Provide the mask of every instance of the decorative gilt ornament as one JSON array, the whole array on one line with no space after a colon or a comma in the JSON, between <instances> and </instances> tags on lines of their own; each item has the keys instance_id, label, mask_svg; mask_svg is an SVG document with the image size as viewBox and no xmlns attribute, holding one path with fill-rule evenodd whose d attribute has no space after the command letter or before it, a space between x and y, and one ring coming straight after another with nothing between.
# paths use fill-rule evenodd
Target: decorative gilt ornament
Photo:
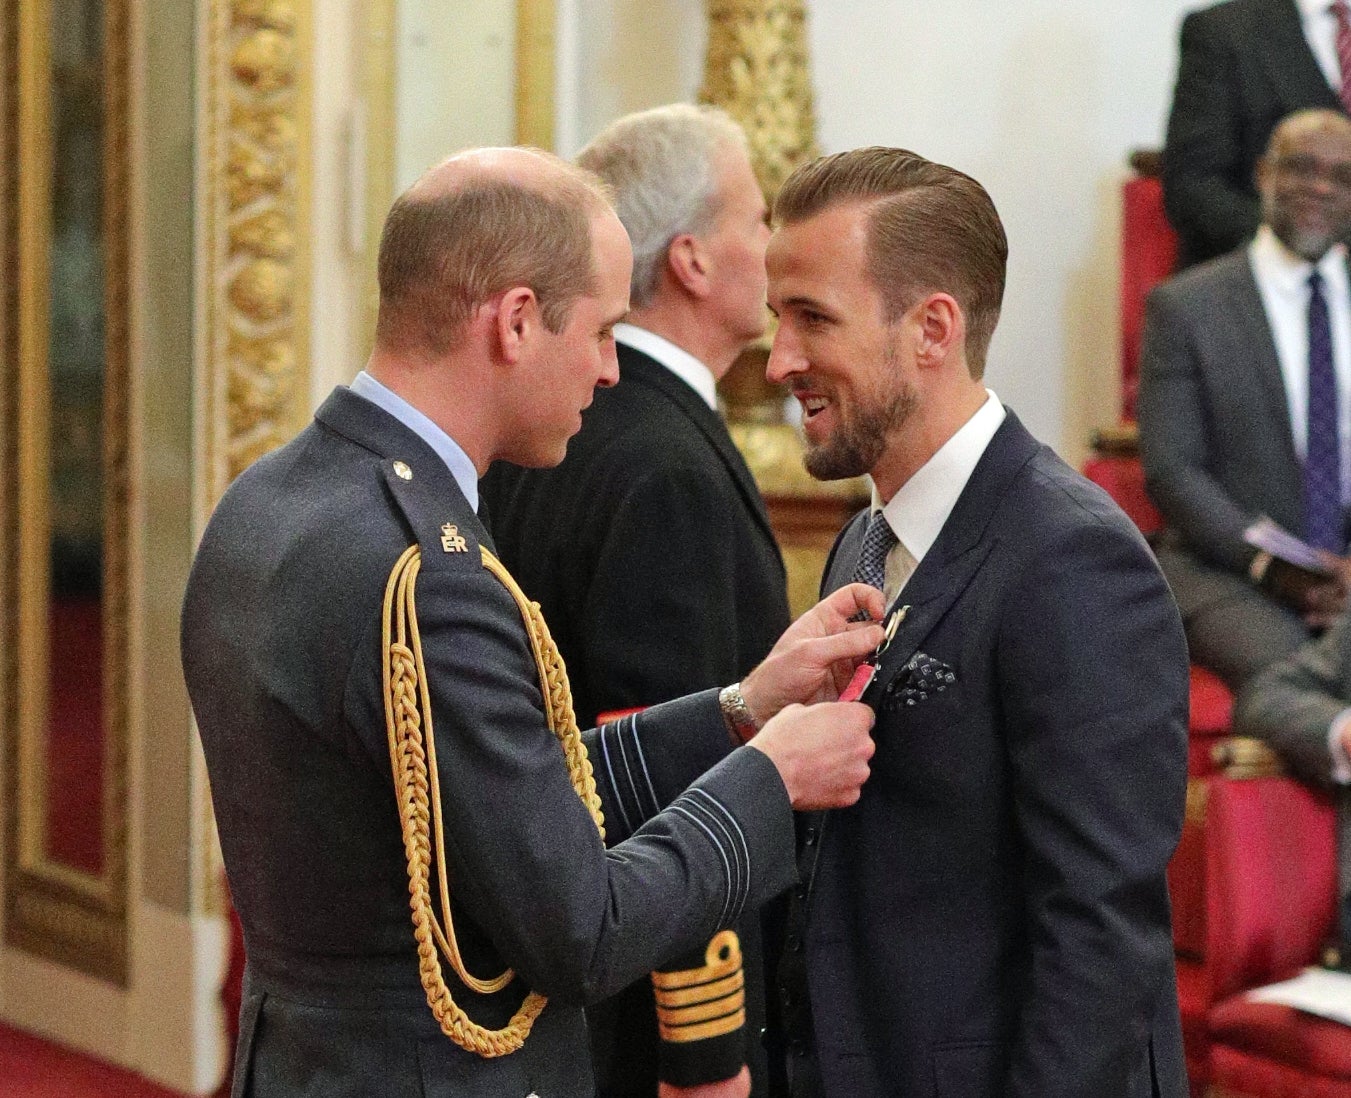
<instances>
[{"instance_id":1,"label":"decorative gilt ornament","mask_svg":"<svg viewBox=\"0 0 1351 1098\"><path fill-rule=\"evenodd\" d=\"M698 99L725 109L747 131L755 173L771 201L793 169L818 156L814 124L813 98L806 41L804 0L707 0L709 26L704 81Z\"/></svg>"},{"instance_id":2,"label":"decorative gilt ornament","mask_svg":"<svg viewBox=\"0 0 1351 1098\"><path fill-rule=\"evenodd\" d=\"M207 27L207 99L203 188L206 298L204 389L211 394L205 441L208 482L203 503L208 509L232 479L252 461L288 438L307 419L307 271L300 227L308 221L308 81L305 66L309 5L307 0L212 0Z\"/></svg>"}]
</instances>

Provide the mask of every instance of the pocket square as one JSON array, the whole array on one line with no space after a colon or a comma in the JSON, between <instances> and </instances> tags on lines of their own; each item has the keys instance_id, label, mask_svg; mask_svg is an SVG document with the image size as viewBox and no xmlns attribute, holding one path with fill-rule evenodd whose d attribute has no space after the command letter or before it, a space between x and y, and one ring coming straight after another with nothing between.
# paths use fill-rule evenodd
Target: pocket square
<instances>
[{"instance_id":1,"label":"pocket square","mask_svg":"<svg viewBox=\"0 0 1351 1098\"><path fill-rule=\"evenodd\" d=\"M941 693L957 681L956 673L948 664L921 651L917 651L887 687L887 708L903 706L914 707L934 695Z\"/></svg>"}]
</instances>

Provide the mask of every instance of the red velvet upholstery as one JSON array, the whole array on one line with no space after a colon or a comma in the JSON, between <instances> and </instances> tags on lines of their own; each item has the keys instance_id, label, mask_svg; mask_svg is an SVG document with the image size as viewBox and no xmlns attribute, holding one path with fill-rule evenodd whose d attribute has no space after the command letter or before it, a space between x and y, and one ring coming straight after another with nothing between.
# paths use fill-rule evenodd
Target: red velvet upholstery
<instances>
[{"instance_id":1,"label":"red velvet upholstery","mask_svg":"<svg viewBox=\"0 0 1351 1098\"><path fill-rule=\"evenodd\" d=\"M1251 1001L1243 994L1224 1001L1212 1010L1210 1030L1215 1052L1223 1051L1237 1062L1265 1061L1292 1069L1300 1078L1319 1077L1340 1081L1343 1085L1334 1092L1340 1096L1351 1095L1351 1027L1304 1013L1280 1004Z\"/></svg>"},{"instance_id":2,"label":"red velvet upholstery","mask_svg":"<svg viewBox=\"0 0 1351 1098\"><path fill-rule=\"evenodd\" d=\"M1190 704L1189 727L1193 737L1204 736L1216 739L1228 735L1230 730L1233 704L1233 696L1222 680L1206 669L1193 665L1190 670ZM1192 769L1190 773L1210 773L1216 768L1208 753L1204 763L1199 769Z\"/></svg>"},{"instance_id":3,"label":"red velvet upholstery","mask_svg":"<svg viewBox=\"0 0 1351 1098\"><path fill-rule=\"evenodd\" d=\"M1138 457L1119 455L1101 455L1090 458L1085 464L1083 472L1086 477L1105 490L1147 537L1157 533L1163 526L1162 517L1147 494L1142 466Z\"/></svg>"},{"instance_id":4,"label":"red velvet upholstery","mask_svg":"<svg viewBox=\"0 0 1351 1098\"><path fill-rule=\"evenodd\" d=\"M1328 798L1289 778L1236 779L1212 778L1207 809L1208 932L1207 959L1213 997L1217 1002L1242 990L1290 977L1317 957L1334 924L1336 888L1335 816Z\"/></svg>"},{"instance_id":5,"label":"red velvet upholstery","mask_svg":"<svg viewBox=\"0 0 1351 1098\"><path fill-rule=\"evenodd\" d=\"M1139 177L1130 180L1123 186L1121 282L1120 293L1122 382L1122 418L1133 422L1139 375L1138 364L1146 295L1154 285L1169 275L1175 265L1177 239L1164 214L1161 185L1157 178Z\"/></svg>"},{"instance_id":6,"label":"red velvet upholstery","mask_svg":"<svg viewBox=\"0 0 1351 1098\"><path fill-rule=\"evenodd\" d=\"M1315 960L1334 924L1336 912L1336 840L1334 811L1327 797L1286 777L1240 780L1212 777L1207 816L1207 849L1209 874L1207 964L1210 991L1216 1002L1209 1015L1211 1077L1218 1093L1267 1098L1351 1098L1351 1029L1284 1007L1247 1000L1244 990L1290 977Z\"/></svg>"},{"instance_id":7,"label":"red velvet upholstery","mask_svg":"<svg viewBox=\"0 0 1351 1098\"><path fill-rule=\"evenodd\" d=\"M1204 967L1200 962L1179 957L1176 963L1176 973L1186 1064L1193 1098L1201 1098L1210 1079L1211 1069L1209 1054L1208 1014L1210 1006L1209 990Z\"/></svg>"},{"instance_id":8,"label":"red velvet upholstery","mask_svg":"<svg viewBox=\"0 0 1351 1098\"><path fill-rule=\"evenodd\" d=\"M1180 957L1200 962L1205 955L1206 921L1206 882L1205 815L1208 778L1193 775L1188 777L1188 795L1187 810L1179 843L1166 871L1173 908L1174 945Z\"/></svg>"}]
</instances>

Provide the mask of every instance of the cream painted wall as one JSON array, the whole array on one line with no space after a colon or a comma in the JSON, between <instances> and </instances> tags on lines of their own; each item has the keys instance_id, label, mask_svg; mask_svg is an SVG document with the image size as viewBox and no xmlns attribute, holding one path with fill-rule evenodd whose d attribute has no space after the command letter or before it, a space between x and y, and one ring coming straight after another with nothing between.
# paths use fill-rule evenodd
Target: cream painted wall
<instances>
[{"instance_id":1,"label":"cream painted wall","mask_svg":"<svg viewBox=\"0 0 1351 1098\"><path fill-rule=\"evenodd\" d=\"M1176 64L1177 29L1183 13L1204 0L1134 0L1130 4L1083 0L1026 0L1004 5L987 0L807 0L820 144L828 152L866 144L899 144L967 171L988 187L1004 219L1011 246L1009 285L988 371L990 384L1038 435L1074 462L1082 457L1089 428L1115 422L1117 403L1117 280L1120 183L1127 177L1126 156L1134 148L1160 145ZM565 0L580 24L572 55L562 59L559 102L576 116L560 120L560 132L581 144L619 113L695 94L700 80L704 45L703 4L693 0Z\"/></svg>"}]
</instances>

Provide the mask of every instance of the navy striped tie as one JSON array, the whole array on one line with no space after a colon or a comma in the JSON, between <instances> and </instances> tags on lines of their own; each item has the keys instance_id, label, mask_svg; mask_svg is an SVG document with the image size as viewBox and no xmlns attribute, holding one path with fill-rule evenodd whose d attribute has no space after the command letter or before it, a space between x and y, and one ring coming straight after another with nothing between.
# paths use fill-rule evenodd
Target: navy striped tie
<instances>
[{"instance_id":1,"label":"navy striped tie","mask_svg":"<svg viewBox=\"0 0 1351 1098\"><path fill-rule=\"evenodd\" d=\"M1310 545L1340 554L1345 550L1344 522L1341 485L1341 463L1337 384L1333 361L1331 333L1327 303L1323 291L1321 274L1315 269L1308 279L1310 292L1308 310L1309 349L1307 447L1304 472L1305 539Z\"/></svg>"}]
</instances>

